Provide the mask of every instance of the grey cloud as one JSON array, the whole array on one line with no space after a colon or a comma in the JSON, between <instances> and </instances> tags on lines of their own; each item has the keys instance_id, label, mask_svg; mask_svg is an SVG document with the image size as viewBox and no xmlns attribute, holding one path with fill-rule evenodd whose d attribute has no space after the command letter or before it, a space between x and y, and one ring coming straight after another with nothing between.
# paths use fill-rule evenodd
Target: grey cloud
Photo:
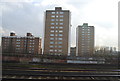
<instances>
[{"instance_id":1,"label":"grey cloud","mask_svg":"<svg viewBox=\"0 0 120 81\"><path fill-rule=\"evenodd\" d=\"M6 6L12 9L12 10L11 12L7 12L3 10L2 15L3 13L2 18L2 27L4 28L12 31L12 30L17 32L18 33L23 35L28 31L29 31L38 36L42 36L40 35L44 32L40 31L43 30L43 16L44 12L42 8L36 8L34 5L26 3L16 3L16 5L13 5L13 3L7 3L4 5L8 5ZM20 5L22 6L17 6ZM41 18L40 16L41 14Z\"/></svg>"},{"instance_id":2,"label":"grey cloud","mask_svg":"<svg viewBox=\"0 0 120 81\"><path fill-rule=\"evenodd\" d=\"M0 19L1 22L2 20L2 26L0 25L5 30L7 29L6 33L7 32L14 31L20 35L25 35L28 31L32 32L35 36L43 36L44 30L43 31L44 27L44 11L47 9L54 9L55 6L61 6L63 4L54 4L50 3L49 5L42 5L42 1L44 0L36 0L36 1L34 0L34 2L27 2L29 3L24 2L14 3L16 2L12 3L8 2L4 3L4 7L2 13L2 17L0 16L3 19ZM67 6L69 10L69 6L71 8L70 6L74 7L72 13L71 17L72 21L71 39L72 44L75 44L76 36L75 37L76 32L76 28L77 26L82 24L84 21L88 21L88 17L82 10L87 5L91 3L96 0L67 0L65 3ZM107 22L102 21L104 22L98 21L94 22L90 20L88 23L91 22L96 24L100 26L106 28L104 27L109 28L113 26L113 23L109 22L105 21ZM35 5L36 3L40 5ZM61 2L63 1L61 0L60 0ZM89 14L88 12L87 14ZM63 8L64 10L64 7Z\"/></svg>"},{"instance_id":3,"label":"grey cloud","mask_svg":"<svg viewBox=\"0 0 120 81\"><path fill-rule=\"evenodd\" d=\"M68 0L67 3L68 4L75 5L75 6L79 11L79 7L80 8L85 6L95 0Z\"/></svg>"},{"instance_id":4,"label":"grey cloud","mask_svg":"<svg viewBox=\"0 0 120 81\"><path fill-rule=\"evenodd\" d=\"M114 27L112 22L97 22L95 23L101 27L108 29L110 28L110 29Z\"/></svg>"}]
</instances>

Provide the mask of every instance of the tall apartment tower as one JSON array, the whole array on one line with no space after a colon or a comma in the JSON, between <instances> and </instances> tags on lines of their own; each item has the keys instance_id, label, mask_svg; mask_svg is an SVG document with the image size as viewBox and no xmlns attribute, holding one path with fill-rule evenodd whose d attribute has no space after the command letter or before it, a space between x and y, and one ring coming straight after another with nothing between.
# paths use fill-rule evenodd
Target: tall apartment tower
<instances>
[{"instance_id":1,"label":"tall apartment tower","mask_svg":"<svg viewBox=\"0 0 120 81\"><path fill-rule=\"evenodd\" d=\"M2 53L8 53L23 54L41 54L42 50L41 52L41 38L37 37L34 37L31 33L27 33L27 35L25 36L18 36L14 33L13 32L9 34L11 35L9 36L3 36L2 39Z\"/></svg>"},{"instance_id":2,"label":"tall apartment tower","mask_svg":"<svg viewBox=\"0 0 120 81\"><path fill-rule=\"evenodd\" d=\"M70 11L68 10L62 10L62 8L60 7L55 7L55 10L46 10L45 17L45 25L44 40L44 49L43 54L47 54L60 55L68 55L69 51L70 51L69 42L70 41L69 38L70 40L69 36L71 23L70 15Z\"/></svg>"},{"instance_id":3,"label":"tall apartment tower","mask_svg":"<svg viewBox=\"0 0 120 81\"><path fill-rule=\"evenodd\" d=\"M83 25L82 26L78 26L77 29L77 33L76 46L76 56L82 56L86 57L87 56L91 56L93 54L94 48L94 26L88 26L88 23L83 23Z\"/></svg>"}]
</instances>

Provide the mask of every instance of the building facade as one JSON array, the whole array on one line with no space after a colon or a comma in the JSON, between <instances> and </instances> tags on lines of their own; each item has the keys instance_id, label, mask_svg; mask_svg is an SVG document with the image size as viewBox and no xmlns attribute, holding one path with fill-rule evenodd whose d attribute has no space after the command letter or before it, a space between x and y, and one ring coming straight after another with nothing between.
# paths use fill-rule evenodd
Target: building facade
<instances>
[{"instance_id":1,"label":"building facade","mask_svg":"<svg viewBox=\"0 0 120 81\"><path fill-rule=\"evenodd\" d=\"M69 43L70 39L69 41L70 37L69 39L70 30L71 22L70 15L70 11L68 10L62 10L62 8L60 7L55 7L55 10L46 10L45 15L45 25L44 40L44 49L43 54L47 54L60 55L68 55L68 54L70 51Z\"/></svg>"},{"instance_id":2,"label":"building facade","mask_svg":"<svg viewBox=\"0 0 120 81\"><path fill-rule=\"evenodd\" d=\"M84 57L88 56L91 56L93 54L94 50L94 26L88 26L88 23L83 23L83 25L77 27L77 32L76 30L77 34L76 45L76 56L86 56Z\"/></svg>"},{"instance_id":3,"label":"building facade","mask_svg":"<svg viewBox=\"0 0 120 81\"><path fill-rule=\"evenodd\" d=\"M70 56L76 56L76 47L70 47Z\"/></svg>"},{"instance_id":4,"label":"building facade","mask_svg":"<svg viewBox=\"0 0 120 81\"><path fill-rule=\"evenodd\" d=\"M41 38L37 37L34 37L31 33L27 33L27 36L24 37L16 36L15 33L11 32L13 33L10 33L10 36L3 36L2 39L2 53L8 53L23 54L41 54L42 53L41 48Z\"/></svg>"}]
</instances>

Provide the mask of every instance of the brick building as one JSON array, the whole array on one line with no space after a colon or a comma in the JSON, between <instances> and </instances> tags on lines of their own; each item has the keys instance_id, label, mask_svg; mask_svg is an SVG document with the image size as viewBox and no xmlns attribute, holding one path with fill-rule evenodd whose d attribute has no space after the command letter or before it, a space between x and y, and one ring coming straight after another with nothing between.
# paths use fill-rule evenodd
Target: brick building
<instances>
[{"instance_id":1,"label":"brick building","mask_svg":"<svg viewBox=\"0 0 120 81\"><path fill-rule=\"evenodd\" d=\"M76 56L86 56L84 57L88 56L91 56L93 54L94 50L94 26L88 26L88 23L83 23L83 25L79 25L77 28L77 37L76 41L77 39L76 44Z\"/></svg>"},{"instance_id":2,"label":"brick building","mask_svg":"<svg viewBox=\"0 0 120 81\"><path fill-rule=\"evenodd\" d=\"M60 7L55 7L55 10L46 10L45 15L45 25L44 40L44 49L43 53L46 54L61 55L68 55L69 52L70 54L70 32L71 20L70 16L71 17L70 11L68 10L62 10L62 8Z\"/></svg>"},{"instance_id":3,"label":"brick building","mask_svg":"<svg viewBox=\"0 0 120 81\"><path fill-rule=\"evenodd\" d=\"M34 37L31 33L27 33L27 35L23 37L22 36L18 36L14 33L12 32L11 31L10 36L3 36L2 39L2 53L8 53L23 54L41 54L42 53L41 46L41 38L38 37Z\"/></svg>"}]
</instances>

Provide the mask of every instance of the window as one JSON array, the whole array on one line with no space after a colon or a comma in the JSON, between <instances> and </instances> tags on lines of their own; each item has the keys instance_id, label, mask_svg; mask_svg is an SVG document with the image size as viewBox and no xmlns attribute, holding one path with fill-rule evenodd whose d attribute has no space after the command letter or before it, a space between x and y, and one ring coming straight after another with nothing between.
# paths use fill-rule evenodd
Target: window
<instances>
[{"instance_id":1,"label":"window","mask_svg":"<svg viewBox=\"0 0 120 81\"><path fill-rule=\"evenodd\" d=\"M53 49L48 50L51 52L53 52Z\"/></svg>"},{"instance_id":2,"label":"window","mask_svg":"<svg viewBox=\"0 0 120 81\"><path fill-rule=\"evenodd\" d=\"M16 45L16 47L20 47L20 45Z\"/></svg>"},{"instance_id":3,"label":"window","mask_svg":"<svg viewBox=\"0 0 120 81\"><path fill-rule=\"evenodd\" d=\"M57 48L56 44L55 47L56 48Z\"/></svg>"},{"instance_id":4,"label":"window","mask_svg":"<svg viewBox=\"0 0 120 81\"><path fill-rule=\"evenodd\" d=\"M20 41L20 39L15 40L18 41Z\"/></svg>"},{"instance_id":5,"label":"window","mask_svg":"<svg viewBox=\"0 0 120 81\"><path fill-rule=\"evenodd\" d=\"M58 30L55 31L58 32Z\"/></svg>"},{"instance_id":6,"label":"window","mask_svg":"<svg viewBox=\"0 0 120 81\"><path fill-rule=\"evenodd\" d=\"M90 33L90 31L86 32L89 33Z\"/></svg>"},{"instance_id":7,"label":"window","mask_svg":"<svg viewBox=\"0 0 120 81\"><path fill-rule=\"evenodd\" d=\"M60 19L60 21L63 21L63 19Z\"/></svg>"},{"instance_id":8,"label":"window","mask_svg":"<svg viewBox=\"0 0 120 81\"><path fill-rule=\"evenodd\" d=\"M51 12L51 14L55 14L55 12Z\"/></svg>"},{"instance_id":9,"label":"window","mask_svg":"<svg viewBox=\"0 0 120 81\"><path fill-rule=\"evenodd\" d=\"M54 36L54 34L50 34L50 36Z\"/></svg>"},{"instance_id":10,"label":"window","mask_svg":"<svg viewBox=\"0 0 120 81\"><path fill-rule=\"evenodd\" d=\"M64 36L62 34L58 34L58 36Z\"/></svg>"},{"instance_id":11,"label":"window","mask_svg":"<svg viewBox=\"0 0 120 81\"><path fill-rule=\"evenodd\" d=\"M63 27L58 27L61 29L63 29Z\"/></svg>"},{"instance_id":12,"label":"window","mask_svg":"<svg viewBox=\"0 0 120 81\"><path fill-rule=\"evenodd\" d=\"M60 14L64 14L64 12L60 12Z\"/></svg>"},{"instance_id":13,"label":"window","mask_svg":"<svg viewBox=\"0 0 120 81\"><path fill-rule=\"evenodd\" d=\"M31 46L28 47L35 47L33 46L29 45Z\"/></svg>"},{"instance_id":14,"label":"window","mask_svg":"<svg viewBox=\"0 0 120 81\"><path fill-rule=\"evenodd\" d=\"M55 15L51 15L51 17L55 17Z\"/></svg>"},{"instance_id":15,"label":"window","mask_svg":"<svg viewBox=\"0 0 120 81\"><path fill-rule=\"evenodd\" d=\"M55 47L51 45L48 47L52 48Z\"/></svg>"},{"instance_id":16,"label":"window","mask_svg":"<svg viewBox=\"0 0 120 81\"><path fill-rule=\"evenodd\" d=\"M60 17L63 17L63 15L60 15Z\"/></svg>"},{"instance_id":17,"label":"window","mask_svg":"<svg viewBox=\"0 0 120 81\"><path fill-rule=\"evenodd\" d=\"M57 51L62 52L61 48L60 50Z\"/></svg>"},{"instance_id":18,"label":"window","mask_svg":"<svg viewBox=\"0 0 120 81\"><path fill-rule=\"evenodd\" d=\"M55 24L58 25L58 23Z\"/></svg>"},{"instance_id":19,"label":"window","mask_svg":"<svg viewBox=\"0 0 120 81\"><path fill-rule=\"evenodd\" d=\"M59 12L56 12L56 14L59 14Z\"/></svg>"},{"instance_id":20,"label":"window","mask_svg":"<svg viewBox=\"0 0 120 81\"><path fill-rule=\"evenodd\" d=\"M81 27L84 28L84 26Z\"/></svg>"},{"instance_id":21,"label":"window","mask_svg":"<svg viewBox=\"0 0 120 81\"><path fill-rule=\"evenodd\" d=\"M60 30L59 33L60 31L60 33L64 31Z\"/></svg>"},{"instance_id":22,"label":"window","mask_svg":"<svg viewBox=\"0 0 120 81\"><path fill-rule=\"evenodd\" d=\"M20 48L16 48L16 50L20 50Z\"/></svg>"},{"instance_id":23,"label":"window","mask_svg":"<svg viewBox=\"0 0 120 81\"><path fill-rule=\"evenodd\" d=\"M83 35L82 38L85 38Z\"/></svg>"},{"instance_id":24,"label":"window","mask_svg":"<svg viewBox=\"0 0 120 81\"><path fill-rule=\"evenodd\" d=\"M55 16L58 18L58 15Z\"/></svg>"},{"instance_id":25,"label":"window","mask_svg":"<svg viewBox=\"0 0 120 81\"><path fill-rule=\"evenodd\" d=\"M58 42L58 44L62 44L62 42Z\"/></svg>"},{"instance_id":26,"label":"window","mask_svg":"<svg viewBox=\"0 0 120 81\"><path fill-rule=\"evenodd\" d=\"M56 48L54 51L57 52Z\"/></svg>"},{"instance_id":27,"label":"window","mask_svg":"<svg viewBox=\"0 0 120 81\"><path fill-rule=\"evenodd\" d=\"M58 46L58 48L62 48L62 46Z\"/></svg>"},{"instance_id":28,"label":"window","mask_svg":"<svg viewBox=\"0 0 120 81\"><path fill-rule=\"evenodd\" d=\"M86 44L81 44L84 45Z\"/></svg>"},{"instance_id":29,"label":"window","mask_svg":"<svg viewBox=\"0 0 120 81\"><path fill-rule=\"evenodd\" d=\"M34 40L29 40L32 41Z\"/></svg>"},{"instance_id":30,"label":"window","mask_svg":"<svg viewBox=\"0 0 120 81\"><path fill-rule=\"evenodd\" d=\"M57 36L58 36L58 34L54 35Z\"/></svg>"},{"instance_id":31,"label":"window","mask_svg":"<svg viewBox=\"0 0 120 81\"><path fill-rule=\"evenodd\" d=\"M54 29L53 25L51 28Z\"/></svg>"},{"instance_id":32,"label":"window","mask_svg":"<svg viewBox=\"0 0 120 81\"><path fill-rule=\"evenodd\" d=\"M58 21L58 19L55 20Z\"/></svg>"},{"instance_id":33,"label":"window","mask_svg":"<svg viewBox=\"0 0 120 81\"><path fill-rule=\"evenodd\" d=\"M20 44L20 42L16 42L16 44Z\"/></svg>"},{"instance_id":34,"label":"window","mask_svg":"<svg viewBox=\"0 0 120 81\"><path fill-rule=\"evenodd\" d=\"M88 35L90 35L89 33Z\"/></svg>"},{"instance_id":35,"label":"window","mask_svg":"<svg viewBox=\"0 0 120 81\"><path fill-rule=\"evenodd\" d=\"M83 30L82 33L85 33Z\"/></svg>"},{"instance_id":36,"label":"window","mask_svg":"<svg viewBox=\"0 0 120 81\"><path fill-rule=\"evenodd\" d=\"M54 38L50 38L50 40L54 40Z\"/></svg>"},{"instance_id":37,"label":"window","mask_svg":"<svg viewBox=\"0 0 120 81\"><path fill-rule=\"evenodd\" d=\"M55 28L58 29L58 27Z\"/></svg>"},{"instance_id":38,"label":"window","mask_svg":"<svg viewBox=\"0 0 120 81\"><path fill-rule=\"evenodd\" d=\"M54 23L51 23L51 25L54 25Z\"/></svg>"},{"instance_id":39,"label":"window","mask_svg":"<svg viewBox=\"0 0 120 81\"><path fill-rule=\"evenodd\" d=\"M55 19L51 19L51 21L55 21Z\"/></svg>"},{"instance_id":40,"label":"window","mask_svg":"<svg viewBox=\"0 0 120 81\"><path fill-rule=\"evenodd\" d=\"M30 44L34 44L32 41Z\"/></svg>"},{"instance_id":41,"label":"window","mask_svg":"<svg viewBox=\"0 0 120 81\"><path fill-rule=\"evenodd\" d=\"M62 40L62 38L58 38L58 40Z\"/></svg>"},{"instance_id":42,"label":"window","mask_svg":"<svg viewBox=\"0 0 120 81\"><path fill-rule=\"evenodd\" d=\"M55 42L56 45L58 42Z\"/></svg>"},{"instance_id":43,"label":"window","mask_svg":"<svg viewBox=\"0 0 120 81\"><path fill-rule=\"evenodd\" d=\"M49 31L52 32L54 32L54 30Z\"/></svg>"},{"instance_id":44,"label":"window","mask_svg":"<svg viewBox=\"0 0 120 81\"><path fill-rule=\"evenodd\" d=\"M83 33L82 35L84 35Z\"/></svg>"},{"instance_id":45,"label":"window","mask_svg":"<svg viewBox=\"0 0 120 81\"><path fill-rule=\"evenodd\" d=\"M61 25L63 25L63 23L58 23Z\"/></svg>"},{"instance_id":46,"label":"window","mask_svg":"<svg viewBox=\"0 0 120 81\"><path fill-rule=\"evenodd\" d=\"M50 42L50 44L54 44L54 42Z\"/></svg>"},{"instance_id":47,"label":"window","mask_svg":"<svg viewBox=\"0 0 120 81\"><path fill-rule=\"evenodd\" d=\"M28 52L31 53L31 51Z\"/></svg>"}]
</instances>

